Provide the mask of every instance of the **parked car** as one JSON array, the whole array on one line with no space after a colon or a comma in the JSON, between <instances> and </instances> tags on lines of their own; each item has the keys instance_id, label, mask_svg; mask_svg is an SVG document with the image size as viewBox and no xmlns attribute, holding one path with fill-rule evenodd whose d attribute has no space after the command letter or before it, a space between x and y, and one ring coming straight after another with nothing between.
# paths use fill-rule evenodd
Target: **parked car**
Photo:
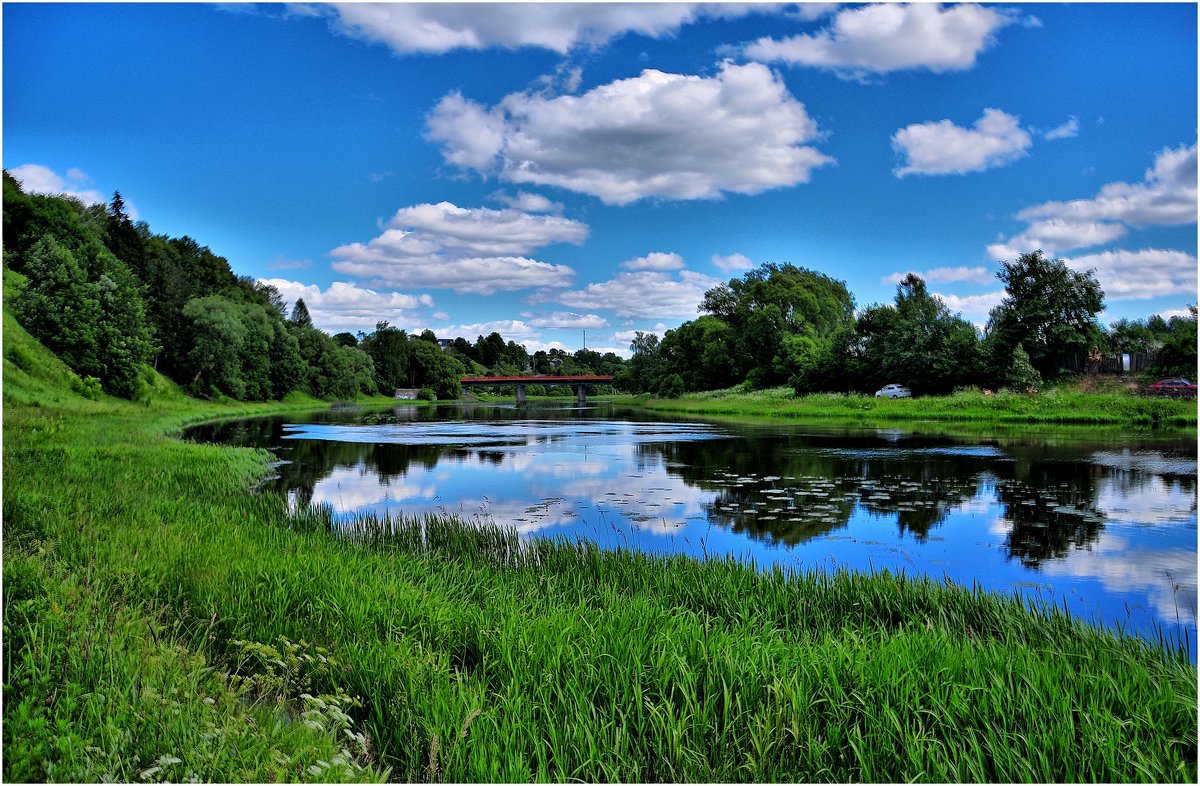
<instances>
[{"instance_id":1,"label":"parked car","mask_svg":"<svg viewBox=\"0 0 1200 786\"><path fill-rule=\"evenodd\" d=\"M894 398L911 398L911 392L908 387L898 384L887 384L875 393L875 397Z\"/></svg>"},{"instance_id":2,"label":"parked car","mask_svg":"<svg viewBox=\"0 0 1200 786\"><path fill-rule=\"evenodd\" d=\"M1158 381L1147 386L1147 391L1152 394L1174 396L1188 397L1195 396L1197 392L1197 385L1184 378L1166 378Z\"/></svg>"}]
</instances>

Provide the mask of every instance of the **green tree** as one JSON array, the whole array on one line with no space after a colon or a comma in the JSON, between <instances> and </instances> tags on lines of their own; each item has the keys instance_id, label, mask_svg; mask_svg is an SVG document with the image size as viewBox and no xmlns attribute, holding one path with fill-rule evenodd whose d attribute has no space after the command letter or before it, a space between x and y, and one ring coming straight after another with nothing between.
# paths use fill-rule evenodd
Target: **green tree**
<instances>
[{"instance_id":1,"label":"green tree","mask_svg":"<svg viewBox=\"0 0 1200 786\"><path fill-rule=\"evenodd\" d=\"M373 362L375 385L378 392L390 396L396 388L408 387L410 346L410 342L405 331L391 326L387 321L380 321L376 326L376 330L361 341L358 346L369 355Z\"/></svg>"},{"instance_id":2,"label":"green tree","mask_svg":"<svg viewBox=\"0 0 1200 786\"><path fill-rule=\"evenodd\" d=\"M1047 260L1040 250L1020 256L1016 261L1002 263L998 276L1005 285L1006 295L1000 304L992 310L987 330L987 342L993 374L1009 367L1017 345L1023 346L1033 366L1044 379L1058 376L1061 361L1070 353L1086 352L1102 343L1103 338L1095 317L1104 307L1104 294L1093 271L1081 272L1071 269L1060 259Z\"/></svg>"},{"instance_id":3,"label":"green tree","mask_svg":"<svg viewBox=\"0 0 1200 786\"><path fill-rule=\"evenodd\" d=\"M1190 316L1173 316L1167 324L1168 331L1159 350L1155 365L1156 372L1165 376L1182 376L1194 381L1197 370L1197 306L1189 306Z\"/></svg>"},{"instance_id":4,"label":"green tree","mask_svg":"<svg viewBox=\"0 0 1200 786\"><path fill-rule=\"evenodd\" d=\"M450 400L459 398L461 394L461 384L460 379L464 374L464 369L457 359L441 351L438 345L417 339L411 342L409 359L408 380L410 388L429 388L435 391L439 399Z\"/></svg>"},{"instance_id":5,"label":"green tree","mask_svg":"<svg viewBox=\"0 0 1200 786\"><path fill-rule=\"evenodd\" d=\"M820 385L838 339L854 325L854 302L844 283L817 272L787 264L767 264L706 292L700 308L732 327L738 339L735 357L748 359L747 378L754 386L765 386L793 379L803 386Z\"/></svg>"},{"instance_id":6,"label":"green tree","mask_svg":"<svg viewBox=\"0 0 1200 786\"><path fill-rule=\"evenodd\" d=\"M298 297L293 307L289 321L297 327L302 328L313 328L313 323L307 307L303 299Z\"/></svg>"},{"instance_id":7,"label":"green tree","mask_svg":"<svg viewBox=\"0 0 1200 786\"><path fill-rule=\"evenodd\" d=\"M220 392L237 399L245 398L247 387L241 366L242 351L248 332L238 305L229 299L216 295L190 299L183 309L183 316L188 321L191 344L186 356L185 367L193 373L189 384L192 389L205 394Z\"/></svg>"},{"instance_id":8,"label":"green tree","mask_svg":"<svg viewBox=\"0 0 1200 786\"><path fill-rule=\"evenodd\" d=\"M923 279L914 274L909 274L898 283L895 305L874 306L866 310L857 320L856 331L860 344L864 387L870 389L897 381L923 393L945 393L958 386L975 383L981 371L981 345L974 326L951 313L944 303L930 294Z\"/></svg>"}]
</instances>

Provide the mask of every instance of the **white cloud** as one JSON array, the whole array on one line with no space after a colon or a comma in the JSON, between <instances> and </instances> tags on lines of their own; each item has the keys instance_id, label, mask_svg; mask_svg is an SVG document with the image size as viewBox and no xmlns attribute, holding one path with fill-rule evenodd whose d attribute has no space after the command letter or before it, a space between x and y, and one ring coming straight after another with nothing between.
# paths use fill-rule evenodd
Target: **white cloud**
<instances>
[{"instance_id":1,"label":"white cloud","mask_svg":"<svg viewBox=\"0 0 1200 786\"><path fill-rule=\"evenodd\" d=\"M1145 249L1138 251L1112 250L1063 260L1072 268L1079 271L1094 270L1108 300L1142 299L1170 295L1190 295L1194 300L1197 290L1197 257L1177 250Z\"/></svg>"},{"instance_id":2,"label":"white cloud","mask_svg":"<svg viewBox=\"0 0 1200 786\"><path fill-rule=\"evenodd\" d=\"M9 173L20 182L25 192L53 195L65 195L78 199L86 205L97 204L107 204L108 198L95 189L85 188L91 179L79 168L70 168L64 177L49 168L38 164L28 163L9 169ZM136 213L126 201L126 210L132 218L136 218Z\"/></svg>"},{"instance_id":3,"label":"white cloud","mask_svg":"<svg viewBox=\"0 0 1200 786\"><path fill-rule=\"evenodd\" d=\"M978 317L987 317L991 310L1002 301L1006 293L1004 290L992 292L965 296L935 292L931 294L943 301L951 313L960 314L965 318Z\"/></svg>"},{"instance_id":4,"label":"white cloud","mask_svg":"<svg viewBox=\"0 0 1200 786\"><path fill-rule=\"evenodd\" d=\"M542 195L523 191L519 191L515 196L502 192L493 193L490 198L517 210L529 213L551 213L558 214L565 208L561 203L555 202Z\"/></svg>"},{"instance_id":5,"label":"white cloud","mask_svg":"<svg viewBox=\"0 0 1200 786\"><path fill-rule=\"evenodd\" d=\"M775 73L759 63L740 65L724 62L716 76L701 77L646 70L637 77L615 81L579 95L550 96L535 92L512 93L491 109L451 92L436 105L428 119L428 137L439 144L448 162L511 182L555 186L596 196L606 203L622 205L647 197L685 199L714 198L725 192L750 194L809 181L812 170L833 160L807 144L820 136L816 124Z\"/></svg>"},{"instance_id":6,"label":"white cloud","mask_svg":"<svg viewBox=\"0 0 1200 786\"><path fill-rule=\"evenodd\" d=\"M986 247L989 257L996 260L1014 259L1020 255L1040 248L1052 256L1060 251L1100 246L1121 238L1127 231L1123 224L1095 221L1077 221L1052 218L1032 222L1020 233L1002 243L993 244Z\"/></svg>"},{"instance_id":7,"label":"white cloud","mask_svg":"<svg viewBox=\"0 0 1200 786\"><path fill-rule=\"evenodd\" d=\"M833 19L830 26L814 34L802 34L782 39L765 37L743 47L744 54L753 59L830 69L843 78L861 78L872 73L887 73L900 70L924 69L936 73L967 70L974 66L977 56L994 44L996 31L1016 21L1015 16L1002 9L963 4L944 8L938 4L880 4L842 10Z\"/></svg>"},{"instance_id":8,"label":"white cloud","mask_svg":"<svg viewBox=\"0 0 1200 786\"><path fill-rule=\"evenodd\" d=\"M433 298L427 294L414 295L395 292L380 292L359 287L352 283L334 282L324 291L318 286L277 278L273 279L259 279L259 283L275 286L291 309L298 298L303 298L315 325L329 331L372 331L378 321L386 320L396 325L409 318L408 312L433 306Z\"/></svg>"},{"instance_id":9,"label":"white cloud","mask_svg":"<svg viewBox=\"0 0 1200 786\"><path fill-rule=\"evenodd\" d=\"M580 222L558 216L532 214L515 209L461 208L447 201L436 204L422 204L399 209L388 226L435 240L441 246L476 254L522 254L554 242L582 243L588 235L588 227Z\"/></svg>"},{"instance_id":10,"label":"white cloud","mask_svg":"<svg viewBox=\"0 0 1200 786\"><path fill-rule=\"evenodd\" d=\"M466 338L479 335L486 336L494 332L498 333L507 340L513 340L517 337L525 337L540 338L542 334L528 323L520 320L495 320L486 322L456 326L443 329L446 335L462 336Z\"/></svg>"},{"instance_id":11,"label":"white cloud","mask_svg":"<svg viewBox=\"0 0 1200 786\"><path fill-rule=\"evenodd\" d=\"M1160 151L1141 183L1114 182L1104 185L1094 198L1063 202L1053 201L1027 208L1016 215L1020 220L1050 218L1071 221L1117 221L1136 227L1151 225L1183 225L1195 223L1197 215L1197 145Z\"/></svg>"},{"instance_id":12,"label":"white cloud","mask_svg":"<svg viewBox=\"0 0 1200 786\"><path fill-rule=\"evenodd\" d=\"M670 273L654 271L622 272L617 278L604 282L590 284L583 289L552 294L544 297L571 307L598 310L610 310L622 317L649 319L678 318L695 318L698 314L698 307L706 291L721 282L702 274L682 269L674 278Z\"/></svg>"},{"instance_id":13,"label":"white cloud","mask_svg":"<svg viewBox=\"0 0 1200 786\"><path fill-rule=\"evenodd\" d=\"M627 346L636 338L638 332L645 334L653 334L661 338L670 328L663 323L659 323L650 329L619 331L615 332L612 339ZM625 356L628 356L628 351Z\"/></svg>"},{"instance_id":14,"label":"white cloud","mask_svg":"<svg viewBox=\"0 0 1200 786\"><path fill-rule=\"evenodd\" d=\"M607 327L609 323L604 317L594 314L583 315L571 312L555 312L547 315L528 313L522 314L529 320L529 324L539 328L552 329L597 329Z\"/></svg>"},{"instance_id":15,"label":"white cloud","mask_svg":"<svg viewBox=\"0 0 1200 786\"><path fill-rule=\"evenodd\" d=\"M675 253L653 252L644 256L622 262L619 267L626 270L635 271L669 271L678 270L684 268L684 262L681 256Z\"/></svg>"},{"instance_id":16,"label":"white cloud","mask_svg":"<svg viewBox=\"0 0 1200 786\"><path fill-rule=\"evenodd\" d=\"M1026 229L1008 240L988 247L988 255L994 259L1007 259L1040 248L1052 256L1057 252L1103 245L1124 236L1129 228L1156 225L1184 225L1196 223L1197 213L1197 145L1162 150L1140 183L1115 182L1104 185L1094 198L1047 202L1024 209L1015 215L1019 219L1028 222Z\"/></svg>"},{"instance_id":17,"label":"white cloud","mask_svg":"<svg viewBox=\"0 0 1200 786\"><path fill-rule=\"evenodd\" d=\"M740 253L735 253L725 256L713 255L711 262L714 266L725 273L729 273L742 270L748 270L754 267L753 262L747 257Z\"/></svg>"},{"instance_id":18,"label":"white cloud","mask_svg":"<svg viewBox=\"0 0 1200 786\"><path fill-rule=\"evenodd\" d=\"M399 209L381 234L366 243L350 243L331 250L334 270L388 286L448 288L460 293L488 294L534 287L568 286L575 272L567 266L547 263L523 256L534 249L559 242L582 243L589 231L586 225L560 216L533 214L513 209L462 208L447 202L424 204Z\"/></svg>"},{"instance_id":19,"label":"white cloud","mask_svg":"<svg viewBox=\"0 0 1200 786\"><path fill-rule=\"evenodd\" d=\"M374 259L356 260L357 248L343 247L331 252L342 258L331 266L339 272L382 283L387 286L408 286L452 289L455 293L488 295L503 291L512 291L535 287L564 287L570 284L574 271L567 266L543 262L523 257L453 258L442 257L412 258L400 258L384 262Z\"/></svg>"},{"instance_id":20,"label":"white cloud","mask_svg":"<svg viewBox=\"0 0 1200 786\"><path fill-rule=\"evenodd\" d=\"M907 163L894 173L899 177L909 174L960 174L985 170L1011 162L1025 156L1033 140L1028 132L1021 128L1016 117L989 107L971 129L960 127L947 120L910 125L896 132L892 138L893 148L906 157Z\"/></svg>"},{"instance_id":21,"label":"white cloud","mask_svg":"<svg viewBox=\"0 0 1200 786\"><path fill-rule=\"evenodd\" d=\"M1192 314L1190 308L1173 308L1156 312L1156 315L1159 316L1168 321L1174 317L1191 318Z\"/></svg>"},{"instance_id":22,"label":"white cloud","mask_svg":"<svg viewBox=\"0 0 1200 786\"><path fill-rule=\"evenodd\" d=\"M995 283L995 272L983 266L966 267L961 265L955 267L941 267L922 272L918 271L899 272L891 274L880 280L884 283L898 284L910 272L914 273L930 284L947 283L960 283L983 284Z\"/></svg>"},{"instance_id":23,"label":"white cloud","mask_svg":"<svg viewBox=\"0 0 1200 786\"><path fill-rule=\"evenodd\" d=\"M556 340L545 342L528 339L524 339L517 342L526 348L527 351L531 354L541 351L547 352L552 349L556 349L571 352L562 342Z\"/></svg>"},{"instance_id":24,"label":"white cloud","mask_svg":"<svg viewBox=\"0 0 1200 786\"><path fill-rule=\"evenodd\" d=\"M603 4L581 3L350 3L321 5L321 10L332 18L332 28L347 36L387 45L394 53L441 53L457 49L468 49L537 47L564 54L581 45L597 46L629 32L657 38L676 33L682 26L705 17L729 18L764 9L753 4L715 5L688 3L619 3Z\"/></svg>"},{"instance_id":25,"label":"white cloud","mask_svg":"<svg viewBox=\"0 0 1200 786\"><path fill-rule=\"evenodd\" d=\"M1074 116L1070 116L1068 120L1063 124L1044 133L1044 138L1048 140L1053 140L1077 137L1079 126L1078 119Z\"/></svg>"}]
</instances>

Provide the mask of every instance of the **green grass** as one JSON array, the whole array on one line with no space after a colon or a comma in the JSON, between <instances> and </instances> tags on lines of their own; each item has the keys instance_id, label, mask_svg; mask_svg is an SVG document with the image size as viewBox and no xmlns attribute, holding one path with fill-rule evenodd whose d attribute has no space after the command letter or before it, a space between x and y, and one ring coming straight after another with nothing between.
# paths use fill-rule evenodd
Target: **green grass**
<instances>
[{"instance_id":1,"label":"green grass","mask_svg":"<svg viewBox=\"0 0 1200 786\"><path fill-rule=\"evenodd\" d=\"M1086 424L1167 428L1194 428L1197 423L1197 402L1139 396L1125 391L1083 392L1067 385L1035 394L1016 394L1004 391L986 396L978 390L961 391L947 396L925 396L913 399L885 399L859 394L814 394L796 397L789 387L750 391L741 387L685 395L678 399L632 398L625 401L656 411L740 417L762 417L864 423L950 422L1000 424Z\"/></svg>"},{"instance_id":2,"label":"green grass","mask_svg":"<svg viewBox=\"0 0 1200 786\"><path fill-rule=\"evenodd\" d=\"M513 531L438 518L396 523L361 517L335 536L328 509L289 516L282 497L250 494L270 457L263 451L184 443L174 437L186 423L270 408L195 402L166 390L139 403L90 400L58 387L68 378L44 356L22 371L5 354L4 371L4 776L6 780L184 780L707 781L1196 781L1197 674L1184 652L1094 630L1054 609L1028 608L1019 600L889 574L762 572L740 563L603 551L587 543L522 542ZM25 341L5 317L5 340ZM301 398L275 408L315 405Z\"/></svg>"}]
</instances>

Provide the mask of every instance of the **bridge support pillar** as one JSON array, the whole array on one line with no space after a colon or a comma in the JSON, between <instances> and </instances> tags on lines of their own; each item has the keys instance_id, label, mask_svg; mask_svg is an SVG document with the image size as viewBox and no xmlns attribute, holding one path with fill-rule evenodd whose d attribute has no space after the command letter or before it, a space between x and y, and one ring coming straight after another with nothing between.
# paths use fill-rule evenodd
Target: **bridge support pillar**
<instances>
[{"instance_id":1,"label":"bridge support pillar","mask_svg":"<svg viewBox=\"0 0 1200 786\"><path fill-rule=\"evenodd\" d=\"M577 405L583 406L587 404L586 390L586 384L577 384L576 389Z\"/></svg>"},{"instance_id":2,"label":"bridge support pillar","mask_svg":"<svg viewBox=\"0 0 1200 786\"><path fill-rule=\"evenodd\" d=\"M518 405L522 405L526 403L526 386L523 384L516 384L516 402Z\"/></svg>"}]
</instances>

